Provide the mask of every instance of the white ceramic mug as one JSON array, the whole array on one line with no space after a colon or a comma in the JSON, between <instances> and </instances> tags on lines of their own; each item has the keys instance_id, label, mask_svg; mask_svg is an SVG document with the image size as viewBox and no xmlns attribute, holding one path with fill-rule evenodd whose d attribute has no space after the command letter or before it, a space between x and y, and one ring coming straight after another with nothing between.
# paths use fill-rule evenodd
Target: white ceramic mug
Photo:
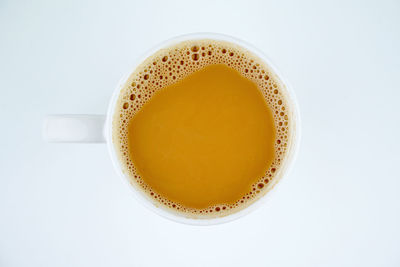
<instances>
[{"instance_id":1,"label":"white ceramic mug","mask_svg":"<svg viewBox=\"0 0 400 267\"><path fill-rule=\"evenodd\" d=\"M237 212L223 217L208 219L195 219L182 216L172 212L164 208L157 202L142 191L129 183L130 178L123 174L121 164L116 155L116 148L113 144L112 139L112 123L116 102L121 90L130 74L147 58L159 50L165 48L169 47L186 40L195 40L208 39L226 41L236 44L250 51L264 61L267 66L277 75L287 90L286 94L293 110L292 118L294 131L291 145L289 148L288 154L272 182L276 183L288 174L296 156L298 150L300 138L300 120L297 102L295 95L288 83L279 73L269 59L258 50L245 42L232 37L220 34L210 33L193 33L173 38L161 44L149 51L141 58L134 65L131 71L126 74L120 81L115 89L109 105L107 115L51 115L46 117L44 122L43 133L44 139L49 142L78 143L107 143L110 156L116 170L130 188L138 200L147 207L163 217L182 223L196 225L207 225L218 224L234 220L246 214L260 206L271 195L270 191L247 207Z\"/></svg>"}]
</instances>

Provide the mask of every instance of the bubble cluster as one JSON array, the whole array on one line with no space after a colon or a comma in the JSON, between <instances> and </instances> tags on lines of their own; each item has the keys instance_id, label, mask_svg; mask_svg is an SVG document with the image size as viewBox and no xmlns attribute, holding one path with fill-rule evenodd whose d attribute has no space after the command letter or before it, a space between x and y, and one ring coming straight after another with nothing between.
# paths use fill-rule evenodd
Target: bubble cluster
<instances>
[{"instance_id":1,"label":"bubble cluster","mask_svg":"<svg viewBox=\"0 0 400 267\"><path fill-rule=\"evenodd\" d=\"M120 160L123 164L125 173L131 178L132 185L138 186L147 193L149 197L166 207L176 212L199 218L219 217L227 215L242 209L252 203L271 189L279 178L279 171L282 166L291 144L292 128L291 110L286 93L286 88L270 68L260 59L252 53L237 45L228 42L209 40L195 40L193 41L186 41L165 49L160 50L145 60L129 77L118 98L113 123L113 140ZM144 183L131 160L128 151L127 138L128 122L155 93L165 87L180 80L202 68L213 64L224 64L238 71L245 77L257 84L273 114L276 131L275 154L274 160L264 176L254 183L250 191L235 203L222 203L202 209L193 209L171 201L161 195Z\"/></svg>"}]
</instances>

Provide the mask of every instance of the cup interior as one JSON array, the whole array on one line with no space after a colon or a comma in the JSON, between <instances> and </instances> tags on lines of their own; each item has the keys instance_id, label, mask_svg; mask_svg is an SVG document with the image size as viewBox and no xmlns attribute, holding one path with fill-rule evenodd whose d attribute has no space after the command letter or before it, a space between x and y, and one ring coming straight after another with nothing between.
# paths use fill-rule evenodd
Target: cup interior
<instances>
[{"instance_id":1,"label":"cup interior","mask_svg":"<svg viewBox=\"0 0 400 267\"><path fill-rule=\"evenodd\" d=\"M130 187L133 194L139 202L157 214L163 217L179 223L194 225L212 225L224 223L237 219L253 211L267 201L273 191L276 191L275 187L284 176L287 176L297 155L300 138L300 119L297 101L294 93L291 87L267 57L260 51L249 44L243 41L227 35L212 33L196 33L179 36L171 39L164 42L150 50L137 60L133 65L130 72L123 76L115 89L109 105L105 130L105 135L110 156L116 171L126 184ZM258 199L253 203L243 209L231 214L221 217L202 219L197 219L183 216L179 213L175 213L163 207L141 190L130 183L130 178L123 173L121 163L118 158L116 152L117 148L113 145L112 136L112 121L114 117L115 107L119 94L130 75L143 61L161 49L169 47L184 41L193 40L200 40L207 39L230 42L240 46L251 52L260 58L278 77L286 89L286 95L292 109L293 135L290 148L284 162L276 175L275 183L272 189Z\"/></svg>"}]
</instances>

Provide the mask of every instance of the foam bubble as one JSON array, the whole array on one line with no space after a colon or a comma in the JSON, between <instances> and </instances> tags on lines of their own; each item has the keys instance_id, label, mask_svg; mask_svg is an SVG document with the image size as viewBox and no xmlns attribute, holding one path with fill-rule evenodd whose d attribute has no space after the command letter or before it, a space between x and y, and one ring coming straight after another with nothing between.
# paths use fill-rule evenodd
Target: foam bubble
<instances>
[{"instance_id":1,"label":"foam bubble","mask_svg":"<svg viewBox=\"0 0 400 267\"><path fill-rule=\"evenodd\" d=\"M240 46L226 42L210 40L197 40L193 41L186 41L165 49L160 50L146 60L132 73L121 91L117 103L113 123L113 141L117 149L118 156L123 164L124 171L131 179L131 184L145 191L148 196L168 209L191 217L202 218L218 217L228 215L246 207L269 191L280 177L277 176L290 146L292 134L292 128L291 109L285 93L285 87L271 69L260 59ZM183 79L190 74L206 66L221 63L239 71L242 75L257 84L272 112L276 128L275 159L263 177L254 183L250 191L235 203L222 203L202 209L192 209L181 205L163 197L144 183L129 157L127 139L128 122L156 92L169 85Z\"/></svg>"}]
</instances>

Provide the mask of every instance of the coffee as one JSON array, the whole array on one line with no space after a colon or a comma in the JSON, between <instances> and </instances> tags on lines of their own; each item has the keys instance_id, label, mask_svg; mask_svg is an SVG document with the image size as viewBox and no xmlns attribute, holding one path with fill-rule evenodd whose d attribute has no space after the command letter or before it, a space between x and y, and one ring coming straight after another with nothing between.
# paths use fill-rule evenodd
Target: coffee
<instances>
[{"instance_id":1,"label":"coffee","mask_svg":"<svg viewBox=\"0 0 400 267\"><path fill-rule=\"evenodd\" d=\"M122 89L117 102L113 123L113 141L125 173L130 179L132 184L166 209L191 217L200 218L220 217L233 213L246 207L270 190L279 178L278 174L290 147L293 132L291 109L284 86L270 68L260 59L242 47L228 42L209 40L186 41L159 51L144 61L131 75Z\"/></svg>"}]
</instances>

